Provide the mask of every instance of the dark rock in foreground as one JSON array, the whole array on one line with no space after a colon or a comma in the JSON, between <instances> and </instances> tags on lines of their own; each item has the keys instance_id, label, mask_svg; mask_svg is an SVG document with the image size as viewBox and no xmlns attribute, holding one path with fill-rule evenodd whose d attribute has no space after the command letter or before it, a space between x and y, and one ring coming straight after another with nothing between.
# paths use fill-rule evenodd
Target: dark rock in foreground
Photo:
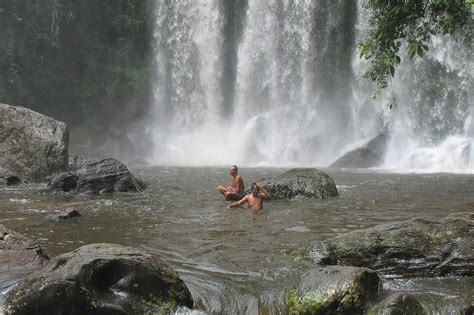
<instances>
[{"instance_id":1,"label":"dark rock in foreground","mask_svg":"<svg viewBox=\"0 0 474 315\"><path fill-rule=\"evenodd\" d=\"M0 224L0 280L1 278L0 289L3 291L13 286L20 281L49 262L49 258L39 245L32 240L22 235L11 230Z\"/></svg>"},{"instance_id":2,"label":"dark rock in foreground","mask_svg":"<svg viewBox=\"0 0 474 315\"><path fill-rule=\"evenodd\" d=\"M322 265L344 265L366 267L394 277L423 277L450 276L474 276L474 219L474 213L458 213L450 215L438 222L434 222L421 219L414 219L397 223L380 225L368 229L351 232L316 244L310 251L310 257Z\"/></svg>"},{"instance_id":3,"label":"dark rock in foreground","mask_svg":"<svg viewBox=\"0 0 474 315\"><path fill-rule=\"evenodd\" d=\"M23 179L34 181L45 181L46 177L54 173L59 172L66 171L68 166L68 150L69 132L66 124L23 107L12 106L0 103L0 164L3 172L13 175Z\"/></svg>"},{"instance_id":4,"label":"dark rock in foreground","mask_svg":"<svg viewBox=\"0 0 474 315\"><path fill-rule=\"evenodd\" d=\"M370 315L376 315L380 314L387 315L399 315L406 314L427 315L428 313L424 308L422 304L412 295L408 293L402 293L398 292L400 293L395 293L389 296L370 310L368 313Z\"/></svg>"},{"instance_id":5,"label":"dark rock in foreground","mask_svg":"<svg viewBox=\"0 0 474 315\"><path fill-rule=\"evenodd\" d=\"M31 266L37 268L44 265L50 260L41 247L32 240L12 230L11 230L0 224L0 271L6 270L14 267Z\"/></svg>"},{"instance_id":6,"label":"dark rock in foreground","mask_svg":"<svg viewBox=\"0 0 474 315\"><path fill-rule=\"evenodd\" d=\"M184 283L174 271L166 265L157 257L133 248L110 244L91 244L79 248L71 252L56 257L44 268L35 273L9 293L5 302L5 310L7 314L143 314L147 312L164 314L173 307L180 305L190 307L194 306L191 295Z\"/></svg>"},{"instance_id":7,"label":"dark rock in foreground","mask_svg":"<svg viewBox=\"0 0 474 315\"><path fill-rule=\"evenodd\" d=\"M109 158L85 165L75 172L68 172L55 175L48 185L50 188L57 189L67 192L82 194L93 194L119 192L139 192L145 189L144 184L133 176L129 170L124 164L117 160Z\"/></svg>"},{"instance_id":8,"label":"dark rock in foreground","mask_svg":"<svg viewBox=\"0 0 474 315\"><path fill-rule=\"evenodd\" d=\"M350 151L346 153L342 156L332 163L330 167L345 168L365 168L374 167L378 166L382 164L384 160L383 158L385 154L388 140L388 136L387 132L383 132L378 135L369 141L363 146Z\"/></svg>"},{"instance_id":9,"label":"dark rock in foreground","mask_svg":"<svg viewBox=\"0 0 474 315\"><path fill-rule=\"evenodd\" d=\"M285 300L285 304L289 314L363 314L367 302L368 302L377 295L381 287L380 279L374 271L364 268L337 266L331 266L311 270L304 274L300 283L296 289L289 290Z\"/></svg>"},{"instance_id":10,"label":"dark rock in foreground","mask_svg":"<svg viewBox=\"0 0 474 315\"><path fill-rule=\"evenodd\" d=\"M337 189L333 179L323 172L313 168L301 168L297 169L292 169L284 173L273 178L263 179L261 183L271 194L271 199L277 200L286 199L291 199L299 196L304 197L325 199L329 197L338 195Z\"/></svg>"}]
</instances>

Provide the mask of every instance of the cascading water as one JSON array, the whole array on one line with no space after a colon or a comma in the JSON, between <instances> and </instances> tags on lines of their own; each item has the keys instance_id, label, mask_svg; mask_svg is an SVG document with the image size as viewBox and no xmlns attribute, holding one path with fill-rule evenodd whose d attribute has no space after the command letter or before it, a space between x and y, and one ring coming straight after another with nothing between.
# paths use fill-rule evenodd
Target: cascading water
<instances>
[{"instance_id":1,"label":"cascading water","mask_svg":"<svg viewBox=\"0 0 474 315\"><path fill-rule=\"evenodd\" d=\"M363 1L326 0L316 1L281 0L260 1L254 0L222 1L215 0L156 2L156 72L154 120L155 163L181 165L226 165L231 164L283 166L298 165L326 166L343 154L384 131L390 135L383 168L402 170L453 171L473 172L473 105L469 103L473 95L473 64L470 50L450 40L433 40L430 56L422 61L403 63L386 93L388 97L396 96L400 107L391 111L380 103L369 101L368 96L373 88L362 76L365 66L356 55L357 42L362 38L367 27Z\"/></svg>"}]
</instances>

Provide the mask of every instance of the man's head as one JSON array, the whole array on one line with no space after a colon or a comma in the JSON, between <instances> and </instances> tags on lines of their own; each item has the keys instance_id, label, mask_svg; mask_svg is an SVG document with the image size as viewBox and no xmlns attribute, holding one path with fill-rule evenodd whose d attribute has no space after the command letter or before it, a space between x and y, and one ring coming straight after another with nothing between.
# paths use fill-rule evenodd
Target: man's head
<instances>
[{"instance_id":1,"label":"man's head","mask_svg":"<svg viewBox=\"0 0 474 315\"><path fill-rule=\"evenodd\" d=\"M255 196L257 196L259 193L259 188L257 184L256 183L252 183L251 186L251 193Z\"/></svg>"},{"instance_id":2,"label":"man's head","mask_svg":"<svg viewBox=\"0 0 474 315\"><path fill-rule=\"evenodd\" d=\"M234 176L237 175L238 171L238 167L236 165L232 165L229 171L229 173L232 175L230 176Z\"/></svg>"}]
</instances>

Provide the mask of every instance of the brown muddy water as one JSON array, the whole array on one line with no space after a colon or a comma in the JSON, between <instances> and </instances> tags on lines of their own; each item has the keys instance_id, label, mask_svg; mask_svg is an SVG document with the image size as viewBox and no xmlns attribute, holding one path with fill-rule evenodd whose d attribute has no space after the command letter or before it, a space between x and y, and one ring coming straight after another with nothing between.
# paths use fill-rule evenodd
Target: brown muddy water
<instances>
[{"instance_id":1,"label":"brown muddy water","mask_svg":"<svg viewBox=\"0 0 474 315\"><path fill-rule=\"evenodd\" d=\"M435 220L456 212L474 211L474 175L450 174L399 174L364 171L364 172L324 169L336 182L340 196L326 200L300 199L289 201L267 201L262 211L252 211L245 209L227 209L227 204L216 190L218 184L230 184L227 168L194 168L148 167L132 170L136 175L147 182L148 188L144 193L89 196L54 195L38 193L38 185L25 185L14 187L0 186L0 223L37 241L51 257L74 249L85 244L101 242L114 243L142 248L157 254L177 271L190 289L198 309L208 313L225 314L272 314L285 313L283 305L285 290L296 283L300 274L309 268L306 262L300 260L300 253L312 243L354 230L373 226L377 224L404 220L416 217ZM437 279L383 280L384 291L408 291L416 295L434 313L458 313L460 307L473 302L473 280L464 278L442 278ZM279 174L287 170L272 168L247 168L240 171L247 185L262 178ZM77 209L84 217L68 222L56 222L48 219L48 215L59 211ZM0 280L0 305L10 287L21 279L4 276Z\"/></svg>"}]
</instances>

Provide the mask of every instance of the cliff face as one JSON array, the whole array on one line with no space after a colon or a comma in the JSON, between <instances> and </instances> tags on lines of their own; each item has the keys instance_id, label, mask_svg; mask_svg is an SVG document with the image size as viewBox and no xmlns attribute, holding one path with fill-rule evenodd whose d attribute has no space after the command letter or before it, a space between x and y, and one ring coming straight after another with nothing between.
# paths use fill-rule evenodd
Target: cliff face
<instances>
[{"instance_id":1,"label":"cliff face","mask_svg":"<svg viewBox=\"0 0 474 315\"><path fill-rule=\"evenodd\" d=\"M111 126L121 125L120 129L125 132L130 124L142 117L148 106L149 77L150 29L149 24L152 20L148 1L130 0L81 1L65 0L39 1L20 0L18 1L0 1L0 102L15 105L23 106L68 123L74 131L73 141L85 142L101 134L107 133Z\"/></svg>"}]
</instances>

